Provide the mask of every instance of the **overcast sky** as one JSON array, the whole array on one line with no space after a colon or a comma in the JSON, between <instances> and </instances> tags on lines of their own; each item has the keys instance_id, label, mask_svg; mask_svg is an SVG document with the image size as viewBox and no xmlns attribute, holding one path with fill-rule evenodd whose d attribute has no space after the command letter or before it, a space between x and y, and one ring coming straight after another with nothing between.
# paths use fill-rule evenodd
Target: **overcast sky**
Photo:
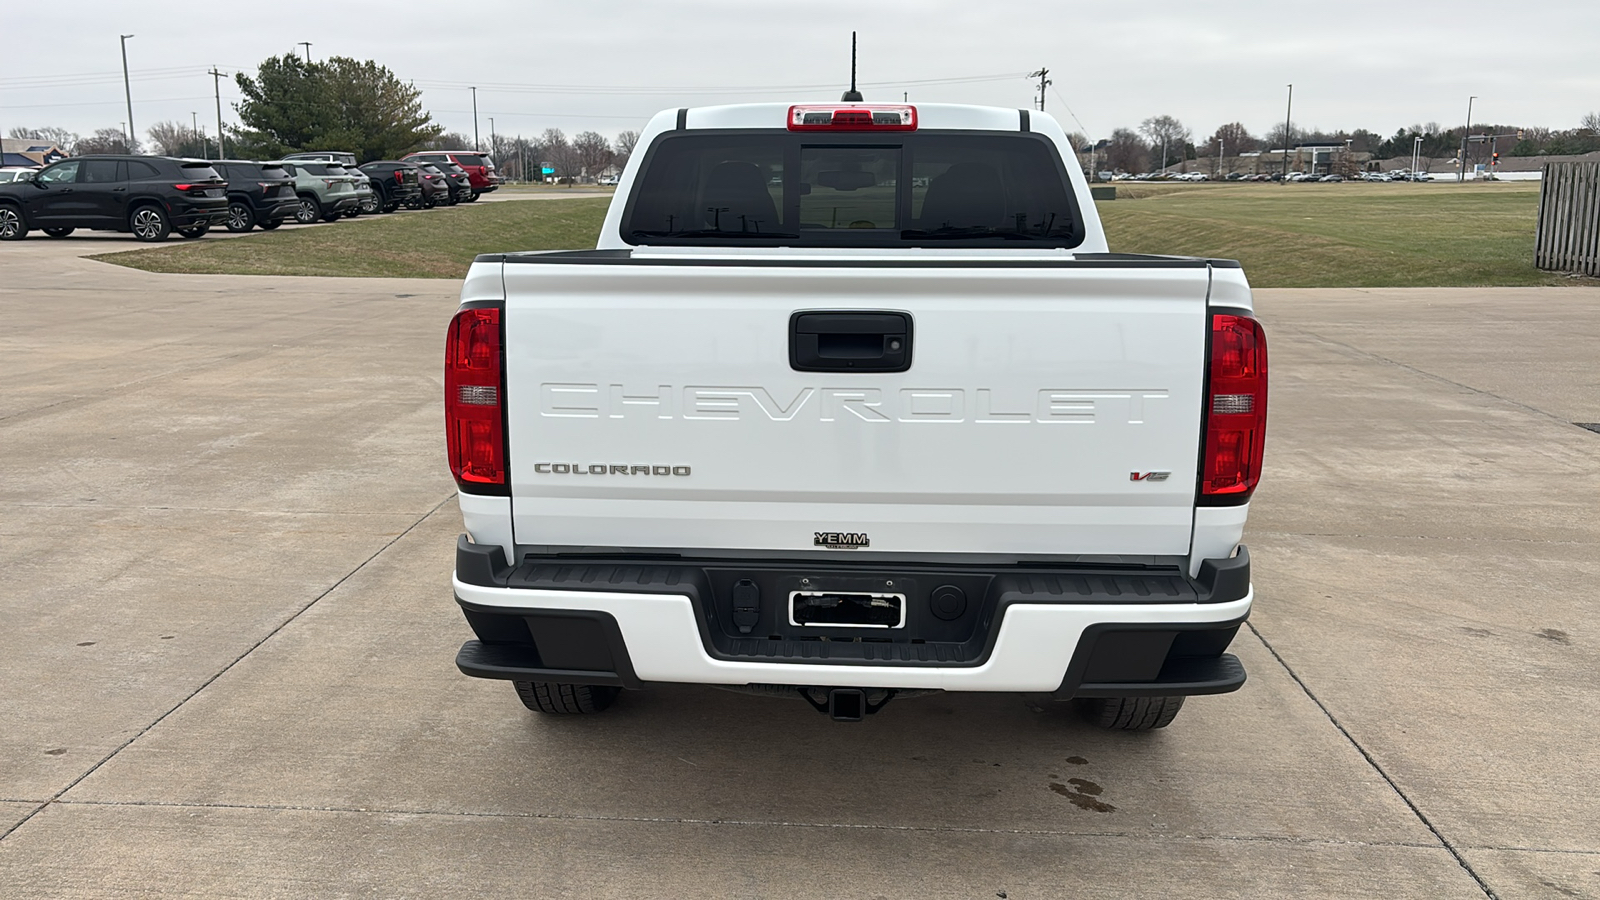
<instances>
[{"instance_id":1,"label":"overcast sky","mask_svg":"<svg viewBox=\"0 0 1600 900\"><path fill-rule=\"evenodd\" d=\"M348 0L330 4L75 0L68 4L8 4L0 23L0 127L57 125L83 134L126 120L118 36L127 33L135 120L141 133L159 120L216 121L209 67L251 71L264 56L304 51L295 43L310 40L312 58L340 55L378 61L421 88L426 108L450 130L473 133L471 85L477 85L480 130L530 135L550 127L607 134L638 127L657 109L684 105L836 98L848 79L850 30L860 32L859 76L867 99L1027 106L1038 96L1026 73L1045 65L1052 70L1045 111L1095 138L1158 113L1177 116L1202 139L1221 123L1238 120L1260 135L1284 117L1285 85L1293 82L1295 124L1327 130L1367 128L1386 134L1417 121L1459 125L1475 93L1474 121L1569 128L1600 105L1600 2L1593 0L1428 3L1348 2L1329 4L1235 0L1231 3L1129 4L993 0L738 2L727 0L583 3L439 2ZM223 80L223 119L236 123L237 88Z\"/></svg>"}]
</instances>

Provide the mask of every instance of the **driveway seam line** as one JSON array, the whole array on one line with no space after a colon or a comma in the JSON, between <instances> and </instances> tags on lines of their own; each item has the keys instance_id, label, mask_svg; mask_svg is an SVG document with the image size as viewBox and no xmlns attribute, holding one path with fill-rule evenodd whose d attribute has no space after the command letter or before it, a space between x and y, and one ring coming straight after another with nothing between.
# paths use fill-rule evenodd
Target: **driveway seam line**
<instances>
[{"instance_id":1,"label":"driveway seam line","mask_svg":"<svg viewBox=\"0 0 1600 900\"><path fill-rule=\"evenodd\" d=\"M1578 427L1564 418L1536 407L1484 389L1475 387L1384 356L1335 339L1329 338L1315 332L1291 327L1287 329L1321 342L1346 349L1354 353L1472 393L1492 398L1525 411L1531 412L1569 427Z\"/></svg>"},{"instance_id":2,"label":"driveway seam line","mask_svg":"<svg viewBox=\"0 0 1600 900\"><path fill-rule=\"evenodd\" d=\"M1473 868L1459 849L1449 841L1413 800L1332 712L1260 632L1254 623L1247 621L1246 626L1304 693L1406 805L1416 817L1451 855L1465 872L1470 876L1489 900L1499 900L1498 896L1479 873Z\"/></svg>"},{"instance_id":3,"label":"driveway seam line","mask_svg":"<svg viewBox=\"0 0 1600 900\"><path fill-rule=\"evenodd\" d=\"M605 815L566 813L451 811L366 807L310 806L284 804L218 803L161 801L59 800L57 806L197 809L450 817L629 823L646 824L829 829L907 832L1008 835L1052 837L1098 837L1127 838L1160 841L1212 841L1331 846L1391 847L1427 850L1443 849L1438 845L1404 841L1367 841L1268 835L1153 834L1124 831L1069 831L1046 829L1015 829L858 823L845 823L654 816Z\"/></svg>"},{"instance_id":4,"label":"driveway seam line","mask_svg":"<svg viewBox=\"0 0 1600 900\"><path fill-rule=\"evenodd\" d=\"M248 647L237 657L208 678L166 711L134 734L93 765L56 792L46 801L0 835L0 841L5 840L44 809L58 802L62 796L82 782L136 741L184 706L191 700L276 635L380 556L400 540L446 505L455 495L451 493L364 560Z\"/></svg>"}]
</instances>

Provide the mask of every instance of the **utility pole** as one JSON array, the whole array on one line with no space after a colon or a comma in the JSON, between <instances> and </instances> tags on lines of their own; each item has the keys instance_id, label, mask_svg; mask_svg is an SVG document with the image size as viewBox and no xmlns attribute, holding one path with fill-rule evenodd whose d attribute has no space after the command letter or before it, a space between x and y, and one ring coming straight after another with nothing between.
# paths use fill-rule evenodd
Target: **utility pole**
<instances>
[{"instance_id":1,"label":"utility pole","mask_svg":"<svg viewBox=\"0 0 1600 900\"><path fill-rule=\"evenodd\" d=\"M1469 96L1469 103L1466 124L1464 130L1461 146L1460 164L1458 171L1458 183L1464 182L1467 160L1468 143L1467 138L1470 132L1472 109L1476 96Z\"/></svg>"},{"instance_id":2,"label":"utility pole","mask_svg":"<svg viewBox=\"0 0 1600 900\"><path fill-rule=\"evenodd\" d=\"M495 124L493 117L489 117L488 116L491 128L491 147L489 152L491 156L497 152L497 146Z\"/></svg>"},{"instance_id":3,"label":"utility pole","mask_svg":"<svg viewBox=\"0 0 1600 900\"><path fill-rule=\"evenodd\" d=\"M1048 68L1042 67L1040 69L1031 73L1026 77L1039 79L1039 88L1038 109L1042 112L1045 108L1045 92L1048 85L1053 84L1053 82L1047 78L1048 72Z\"/></svg>"},{"instance_id":4,"label":"utility pole","mask_svg":"<svg viewBox=\"0 0 1600 900\"><path fill-rule=\"evenodd\" d=\"M476 99L476 86L470 88L472 95L472 102L474 125L474 150L480 150L479 134L478 127L478 115Z\"/></svg>"},{"instance_id":5,"label":"utility pole","mask_svg":"<svg viewBox=\"0 0 1600 900\"><path fill-rule=\"evenodd\" d=\"M216 101L216 108L218 135L218 159L226 158L220 99L220 78L222 74L214 65L212 70L208 73L214 77L214 86Z\"/></svg>"},{"instance_id":6,"label":"utility pole","mask_svg":"<svg viewBox=\"0 0 1600 900\"><path fill-rule=\"evenodd\" d=\"M1282 178L1280 184L1287 184L1288 169L1289 147L1292 124L1292 96L1293 84L1288 84L1288 104L1286 110L1286 116L1284 137L1283 164Z\"/></svg>"},{"instance_id":7,"label":"utility pole","mask_svg":"<svg viewBox=\"0 0 1600 900\"><path fill-rule=\"evenodd\" d=\"M127 130L128 136L128 152L131 154L136 152L135 143L133 137L135 131L131 100L131 91L126 51L126 40L136 35L128 34L120 36L125 88L125 96L128 114Z\"/></svg>"},{"instance_id":8,"label":"utility pole","mask_svg":"<svg viewBox=\"0 0 1600 900\"><path fill-rule=\"evenodd\" d=\"M305 42L299 42L296 44L305 48L304 53L305 61L308 65L311 61L310 52L310 47L312 46L312 42L307 41Z\"/></svg>"},{"instance_id":9,"label":"utility pole","mask_svg":"<svg viewBox=\"0 0 1600 900\"><path fill-rule=\"evenodd\" d=\"M1423 138L1419 135L1414 137L1414 141L1412 163L1411 171L1413 176L1412 180L1415 181L1415 176L1420 165L1420 148Z\"/></svg>"},{"instance_id":10,"label":"utility pole","mask_svg":"<svg viewBox=\"0 0 1600 900\"><path fill-rule=\"evenodd\" d=\"M192 133L197 140L199 140L199 134L197 122L197 111L191 111L192 123ZM204 156L208 155L206 145L201 142L201 155Z\"/></svg>"}]
</instances>

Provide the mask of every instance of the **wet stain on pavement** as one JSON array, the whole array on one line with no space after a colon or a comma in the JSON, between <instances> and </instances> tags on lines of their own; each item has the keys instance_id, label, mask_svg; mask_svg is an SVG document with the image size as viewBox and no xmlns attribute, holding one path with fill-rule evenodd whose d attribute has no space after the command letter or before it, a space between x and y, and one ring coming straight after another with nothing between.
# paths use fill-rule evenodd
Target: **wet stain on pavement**
<instances>
[{"instance_id":1,"label":"wet stain on pavement","mask_svg":"<svg viewBox=\"0 0 1600 900\"><path fill-rule=\"evenodd\" d=\"M1049 788L1054 792L1066 798L1079 808L1096 812L1105 813L1114 811L1117 807L1097 798L1103 793L1103 788L1094 782L1079 778L1071 778L1064 784L1057 782L1049 782Z\"/></svg>"},{"instance_id":2,"label":"wet stain on pavement","mask_svg":"<svg viewBox=\"0 0 1600 900\"><path fill-rule=\"evenodd\" d=\"M1558 629L1546 628L1536 632L1537 636L1557 643L1566 644L1570 644L1570 637L1567 632Z\"/></svg>"},{"instance_id":3,"label":"wet stain on pavement","mask_svg":"<svg viewBox=\"0 0 1600 900\"><path fill-rule=\"evenodd\" d=\"M1469 626L1461 626L1461 630L1466 634L1478 637L1482 637L1493 636L1494 632L1489 629Z\"/></svg>"},{"instance_id":4,"label":"wet stain on pavement","mask_svg":"<svg viewBox=\"0 0 1600 900\"><path fill-rule=\"evenodd\" d=\"M1071 756L1065 759L1067 763L1075 765L1085 765L1089 762L1086 758L1079 756Z\"/></svg>"},{"instance_id":5,"label":"wet stain on pavement","mask_svg":"<svg viewBox=\"0 0 1600 900\"><path fill-rule=\"evenodd\" d=\"M67 748L53 748L43 751L47 755L58 756L67 753Z\"/></svg>"}]
</instances>

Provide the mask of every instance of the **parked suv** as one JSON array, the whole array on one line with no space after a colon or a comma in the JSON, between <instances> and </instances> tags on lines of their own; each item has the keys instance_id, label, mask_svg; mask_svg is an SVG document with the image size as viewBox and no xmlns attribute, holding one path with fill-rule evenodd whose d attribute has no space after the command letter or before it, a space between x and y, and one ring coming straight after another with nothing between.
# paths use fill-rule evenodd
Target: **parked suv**
<instances>
[{"instance_id":1,"label":"parked suv","mask_svg":"<svg viewBox=\"0 0 1600 900\"><path fill-rule=\"evenodd\" d=\"M450 192L450 204L469 202L477 198L472 189L471 176L459 166L452 163L433 163L433 165L443 173Z\"/></svg>"},{"instance_id":2,"label":"parked suv","mask_svg":"<svg viewBox=\"0 0 1600 900\"><path fill-rule=\"evenodd\" d=\"M174 231L191 239L205 234L213 224L224 224L228 214L227 184L209 162L162 157L97 155L71 158L46 167L25 180L0 184L0 240L19 240L36 227L52 237L65 237L78 228L130 232L140 241L163 241Z\"/></svg>"},{"instance_id":3,"label":"parked suv","mask_svg":"<svg viewBox=\"0 0 1600 900\"><path fill-rule=\"evenodd\" d=\"M354 180L348 176L343 166L330 163L284 161L279 164L294 178L299 204L295 217L300 224L312 224L319 219L334 222L350 210L358 208L359 203Z\"/></svg>"},{"instance_id":4,"label":"parked suv","mask_svg":"<svg viewBox=\"0 0 1600 900\"><path fill-rule=\"evenodd\" d=\"M423 162L418 165L421 181L421 205L425 208L431 208L440 204L448 205L454 202L449 176L432 163Z\"/></svg>"},{"instance_id":5,"label":"parked suv","mask_svg":"<svg viewBox=\"0 0 1600 900\"><path fill-rule=\"evenodd\" d=\"M229 231L244 233L257 226L267 230L275 229L295 215L299 202L295 189L295 182L281 164L234 160L211 161L212 167L228 181L227 195L229 203L226 224Z\"/></svg>"},{"instance_id":6,"label":"parked suv","mask_svg":"<svg viewBox=\"0 0 1600 900\"><path fill-rule=\"evenodd\" d=\"M493 161L484 153L476 151L453 150L451 151L423 151L407 155L403 159L414 162L453 163L465 170L470 178L472 191L467 200L476 200L479 195L497 190L501 183L501 177L497 174Z\"/></svg>"},{"instance_id":7,"label":"parked suv","mask_svg":"<svg viewBox=\"0 0 1600 900\"><path fill-rule=\"evenodd\" d=\"M422 190L420 169L413 163L386 160L371 162L359 167L370 179L377 211L390 212L402 206L417 207L421 205Z\"/></svg>"}]
</instances>

